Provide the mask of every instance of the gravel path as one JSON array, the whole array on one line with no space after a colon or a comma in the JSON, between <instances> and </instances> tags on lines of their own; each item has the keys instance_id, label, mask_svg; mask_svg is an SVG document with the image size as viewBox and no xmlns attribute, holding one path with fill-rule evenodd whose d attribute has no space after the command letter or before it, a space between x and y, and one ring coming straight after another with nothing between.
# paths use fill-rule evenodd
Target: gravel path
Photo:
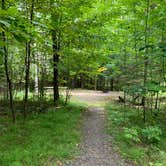
<instances>
[{"instance_id":1,"label":"gravel path","mask_svg":"<svg viewBox=\"0 0 166 166\"><path fill-rule=\"evenodd\" d=\"M114 152L111 146L111 138L110 136L106 134L106 117L105 112L103 107L106 102L117 98L120 94L119 92L103 93L99 91L72 91L72 95L74 99L76 99L81 102L85 103L89 105L89 109L85 112L84 111L84 116L82 129L83 137L83 141L80 147L81 151L81 155L77 158L65 164L65 166L131 166L123 160L121 158L118 154Z\"/></svg>"},{"instance_id":2,"label":"gravel path","mask_svg":"<svg viewBox=\"0 0 166 166\"><path fill-rule=\"evenodd\" d=\"M119 155L114 152L111 146L111 141L110 143L111 138L106 134L106 130L105 126L106 122L105 112L103 108L99 107L92 106L84 113L83 128L82 126L83 137L83 141L80 148L81 148L81 154L79 157L72 161L68 162L65 166L130 166L126 162L121 159ZM88 99L90 99L90 96L88 96ZM94 99L94 94L93 97Z\"/></svg>"},{"instance_id":3,"label":"gravel path","mask_svg":"<svg viewBox=\"0 0 166 166\"><path fill-rule=\"evenodd\" d=\"M83 103L85 103L90 106L95 107L103 107L106 103L107 102L113 100L118 99L118 96L120 96L124 94L121 92L114 92L104 93L100 91L86 90L72 90L71 95L71 100L77 101Z\"/></svg>"}]
</instances>

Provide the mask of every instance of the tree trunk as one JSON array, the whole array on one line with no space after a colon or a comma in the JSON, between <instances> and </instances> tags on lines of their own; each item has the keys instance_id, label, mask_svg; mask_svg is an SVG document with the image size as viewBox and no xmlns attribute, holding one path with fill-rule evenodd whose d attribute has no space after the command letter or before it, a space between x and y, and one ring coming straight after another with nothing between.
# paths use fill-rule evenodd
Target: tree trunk
<instances>
[{"instance_id":1,"label":"tree trunk","mask_svg":"<svg viewBox=\"0 0 166 166\"><path fill-rule=\"evenodd\" d=\"M38 66L36 64L35 69L35 95L38 96L39 92L39 82L38 79L39 81L38 76Z\"/></svg>"},{"instance_id":2,"label":"tree trunk","mask_svg":"<svg viewBox=\"0 0 166 166\"><path fill-rule=\"evenodd\" d=\"M158 107L158 103L159 97L159 92L157 92L155 104L155 108L157 111Z\"/></svg>"},{"instance_id":3,"label":"tree trunk","mask_svg":"<svg viewBox=\"0 0 166 166\"><path fill-rule=\"evenodd\" d=\"M9 91L9 92L10 108L12 116L12 120L14 124L15 122L15 113L13 104L13 100L12 85L12 81L10 77L8 63L8 51L6 45L3 46L4 54L4 64L6 77L7 83L7 88ZM6 38L5 32L2 32L2 39L5 44L7 43ZM5 0L2 0L2 10L5 10Z\"/></svg>"},{"instance_id":4,"label":"tree trunk","mask_svg":"<svg viewBox=\"0 0 166 166\"><path fill-rule=\"evenodd\" d=\"M25 90L24 105L24 120L26 117L27 113L27 109L28 95L29 83L30 67L31 51L31 40L27 42L26 45L26 50L25 65L25 69L26 67L25 72ZM30 17L30 23L32 24L34 13L34 1L36 0L32 0L31 4Z\"/></svg>"},{"instance_id":5,"label":"tree trunk","mask_svg":"<svg viewBox=\"0 0 166 166\"><path fill-rule=\"evenodd\" d=\"M111 78L110 85L110 90L113 91L114 89L114 80L115 79Z\"/></svg>"},{"instance_id":6,"label":"tree trunk","mask_svg":"<svg viewBox=\"0 0 166 166\"><path fill-rule=\"evenodd\" d=\"M42 60L41 74L40 87L39 85L40 89L39 87L40 91L40 98L43 99L44 97L44 84L46 72L46 65L45 67L46 61L46 57L47 56L43 55L41 56Z\"/></svg>"},{"instance_id":7,"label":"tree trunk","mask_svg":"<svg viewBox=\"0 0 166 166\"><path fill-rule=\"evenodd\" d=\"M58 101L59 99L59 90L58 86L59 88L58 71L59 56L59 52L60 46L59 37L57 35L56 31L52 31L52 38L53 46L52 44L53 52L53 91L54 103Z\"/></svg>"},{"instance_id":8,"label":"tree trunk","mask_svg":"<svg viewBox=\"0 0 166 166\"><path fill-rule=\"evenodd\" d=\"M97 83L98 79L97 81L98 78L96 73L94 80L94 88L95 92L97 89Z\"/></svg>"},{"instance_id":9,"label":"tree trunk","mask_svg":"<svg viewBox=\"0 0 166 166\"><path fill-rule=\"evenodd\" d=\"M148 50L147 46L148 42L148 24L149 14L149 10L150 0L147 0L146 16L145 25L145 48L144 63L144 78L143 82L145 90L145 94L146 93L146 89L145 85L146 87L147 82L148 66ZM142 100L143 108L143 118L145 124L146 118L146 96L145 96L146 94L143 96Z\"/></svg>"},{"instance_id":10,"label":"tree trunk","mask_svg":"<svg viewBox=\"0 0 166 166\"><path fill-rule=\"evenodd\" d=\"M83 74L80 74L80 85L81 89L84 89L84 78Z\"/></svg>"},{"instance_id":11,"label":"tree trunk","mask_svg":"<svg viewBox=\"0 0 166 166\"><path fill-rule=\"evenodd\" d=\"M38 57L38 53L36 53L35 58L36 63L35 66L35 81L34 79L35 86L34 87L35 91L35 95L38 96L39 94L39 80L38 73L39 73L38 69L39 71L38 66L38 59L39 61Z\"/></svg>"}]
</instances>

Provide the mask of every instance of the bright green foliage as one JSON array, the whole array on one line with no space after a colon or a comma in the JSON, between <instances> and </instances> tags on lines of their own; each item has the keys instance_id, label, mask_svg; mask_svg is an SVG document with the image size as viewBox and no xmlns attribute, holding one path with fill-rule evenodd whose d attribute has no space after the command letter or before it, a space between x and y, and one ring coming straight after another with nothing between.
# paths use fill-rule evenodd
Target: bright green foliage
<instances>
[{"instance_id":1,"label":"bright green foliage","mask_svg":"<svg viewBox=\"0 0 166 166\"><path fill-rule=\"evenodd\" d=\"M166 144L166 139L165 141L166 135L165 128L164 109L157 118L155 117L151 117L150 112L147 114L148 120L144 125L141 120L140 122L141 116L141 110L132 109L129 107L127 105L125 109L123 105L119 105L116 103L112 104L108 104L106 108L107 109L108 119L108 130L109 134L113 137L114 141L114 144L116 144L116 147L123 157L128 159L135 163L137 165L160 165L164 166L165 165L166 149L165 150Z\"/></svg>"},{"instance_id":2,"label":"bright green foliage","mask_svg":"<svg viewBox=\"0 0 166 166\"><path fill-rule=\"evenodd\" d=\"M139 134L136 128L124 128L124 135L127 140L137 142L137 143L140 142L139 135Z\"/></svg>"},{"instance_id":3,"label":"bright green foliage","mask_svg":"<svg viewBox=\"0 0 166 166\"><path fill-rule=\"evenodd\" d=\"M43 81L43 72L49 83L52 81L52 62L49 60L52 59L52 43L51 34L53 30L60 35L60 48L59 52L60 56L59 70L60 74L60 85L72 86L73 80L77 80L77 84L81 84L87 88L94 88L96 81L101 79L102 76L97 73L98 67L107 66L109 72L104 73L109 85L110 79L115 83L113 89L117 90L122 89L126 84L130 86L137 85L135 86L143 85L144 58L146 49L148 49L148 57L147 86L153 82L163 85L165 77L165 10L165 1L157 0L156 2L150 1L150 8L148 20L148 45L144 44L145 36L146 9L147 1L142 0L138 2L135 0L126 1L122 0L112 1L82 1L78 0L64 1L57 1L53 0L44 2L40 0L34 2L34 19L30 25L29 16L32 1L10 1L6 1L6 11L0 9L0 23L1 25L0 32L5 31L10 44L8 44L9 50L9 62L11 65L12 78L17 85L20 82L24 82L24 70L25 48L25 43L30 40L33 40L32 49L30 79L32 86L37 74L39 80ZM101 89L103 85L100 80L96 85ZM34 69L37 65L38 73L36 74ZM0 45L4 44L1 40Z\"/></svg>"},{"instance_id":4,"label":"bright green foliage","mask_svg":"<svg viewBox=\"0 0 166 166\"><path fill-rule=\"evenodd\" d=\"M166 77L166 11L166 0L100 0L34 0L5 0L0 2L0 92L1 100L5 100L5 105L9 106L9 88L13 96L15 109L17 117L26 109L26 104L30 107L31 103L38 100L42 107L35 105L34 112L40 112L51 97L47 98L46 91L58 82L53 80L53 69L58 69L59 86L64 86L70 88L84 88L107 91L112 90L124 91L125 104L137 105L140 110L136 110L125 108L120 112L119 107L108 115L112 125L117 129L119 125L121 133L113 133L118 141L123 142L122 150L124 155L141 163L142 159L147 164L146 157L151 159L153 155L147 155L152 151L142 145L153 146L161 146L165 133L163 130L163 120L165 107ZM4 155L0 157L0 162L14 162L11 164L19 165L22 159L21 154L25 155L26 162L32 161L32 157L34 154L37 163L41 160L39 155L40 148L46 148L43 157L47 156L46 151L58 158L69 156L68 151L72 145L67 144L67 152L62 149L64 145L56 146L60 149L52 149L48 150L52 142L51 135L56 137L56 132L52 135L50 130L57 131L63 130L63 126L67 130L73 130L69 126L69 122L73 123L74 117L70 118L71 113L65 114L62 110L62 116L60 112L50 113L49 111L47 115L38 115L34 118L30 115L30 120L27 125L20 129L19 125L3 128L7 133L6 143L9 143L10 139L13 141L9 149L14 149L13 154L9 153L7 145L2 144L4 151ZM162 162L165 155L165 150L161 147L158 151L160 152L156 164ZM48 122L52 115L53 120L62 118L64 126ZM20 101L25 99L23 91L26 89L29 93L26 99L30 102L20 103ZM8 114L8 107L2 108L0 114ZM53 53L58 54L59 62L53 61ZM31 141L33 144L32 154L27 148ZM48 137L38 137L48 129ZM44 144L44 140L48 138L48 146L43 147L38 144ZM142 109L144 110L144 118L145 124L142 123L141 117ZM70 135L65 135L61 139L63 141ZM25 129L33 135L30 136L26 133ZM16 145L22 141L23 145ZM101 67L107 70L100 71ZM7 83L7 74L10 79ZM52 96L51 89L48 94ZM11 129L11 135L7 130ZM57 143L60 139L58 134ZM8 87L10 81L11 88ZM136 148L132 146L136 143ZM27 81L28 85L24 88ZM27 108L29 112L33 111ZM38 124L39 122L40 126L34 126ZM53 35L55 38L53 42ZM28 78L25 79L26 74Z\"/></svg>"},{"instance_id":5,"label":"bright green foliage","mask_svg":"<svg viewBox=\"0 0 166 166\"><path fill-rule=\"evenodd\" d=\"M151 143L157 143L161 140L160 136L161 138L162 133L161 129L159 127L155 126L149 126L144 129L142 129L142 134L145 140L146 140Z\"/></svg>"}]
</instances>

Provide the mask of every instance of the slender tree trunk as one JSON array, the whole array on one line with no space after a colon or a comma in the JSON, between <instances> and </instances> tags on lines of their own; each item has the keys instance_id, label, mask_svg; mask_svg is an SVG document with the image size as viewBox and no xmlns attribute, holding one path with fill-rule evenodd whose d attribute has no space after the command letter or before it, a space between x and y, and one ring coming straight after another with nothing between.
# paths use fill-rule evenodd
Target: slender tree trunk
<instances>
[{"instance_id":1,"label":"slender tree trunk","mask_svg":"<svg viewBox=\"0 0 166 166\"><path fill-rule=\"evenodd\" d=\"M165 59L166 59L164 55L162 57L162 73L163 79L166 83L166 72L165 65L166 67L165 63ZM166 42L165 32L164 28L162 28L161 41L161 42L163 46Z\"/></svg>"},{"instance_id":2,"label":"slender tree trunk","mask_svg":"<svg viewBox=\"0 0 166 166\"><path fill-rule=\"evenodd\" d=\"M157 92L155 103L155 107L156 111L158 108L158 104L159 96L159 92Z\"/></svg>"},{"instance_id":3,"label":"slender tree trunk","mask_svg":"<svg viewBox=\"0 0 166 166\"><path fill-rule=\"evenodd\" d=\"M147 0L146 16L145 25L145 48L144 63L144 78L143 82L145 90L145 94L146 93L146 86L147 82L148 66L148 47L147 49L148 41L148 24L149 14L149 10L150 0ZM146 96L145 96L146 94L143 96L142 100L143 108L143 118L145 124L146 118Z\"/></svg>"},{"instance_id":4,"label":"slender tree trunk","mask_svg":"<svg viewBox=\"0 0 166 166\"><path fill-rule=\"evenodd\" d=\"M80 84L81 89L84 89L84 78L83 74L80 74L80 82L81 86Z\"/></svg>"},{"instance_id":5,"label":"slender tree trunk","mask_svg":"<svg viewBox=\"0 0 166 166\"><path fill-rule=\"evenodd\" d=\"M46 66L45 68L46 61L46 57L47 56L43 55L41 56L42 60L41 74L40 87L39 85L40 89L39 87L40 91L40 98L43 99L44 97L44 83L46 72Z\"/></svg>"},{"instance_id":6,"label":"slender tree trunk","mask_svg":"<svg viewBox=\"0 0 166 166\"><path fill-rule=\"evenodd\" d=\"M12 120L14 124L15 122L15 113L13 104L13 100L12 85L12 81L10 77L8 63L8 51L6 46L7 45L3 46L4 54L4 63L5 71L7 82L7 87L9 88L6 88L10 91L9 92L10 108L12 116ZM2 39L5 44L7 43L6 38L5 32L2 32ZM2 10L5 10L5 0L2 0Z\"/></svg>"},{"instance_id":7,"label":"slender tree trunk","mask_svg":"<svg viewBox=\"0 0 166 166\"><path fill-rule=\"evenodd\" d=\"M15 113L13 105L13 100L12 85L12 80L11 80L9 75L8 60L8 52L6 46L4 46L4 63L6 76L8 87L9 93L10 107L10 111L11 109L13 124L15 121ZM3 32L2 34L4 42L6 41L5 33Z\"/></svg>"},{"instance_id":8,"label":"slender tree trunk","mask_svg":"<svg viewBox=\"0 0 166 166\"><path fill-rule=\"evenodd\" d=\"M31 40L27 42L26 45L26 50L25 65L26 69L25 74L25 90L24 105L24 120L26 117L27 113L27 109L28 95L29 83L30 67L31 51ZM30 16L30 20L31 24L32 24L34 13L34 4L35 0L32 0L31 5Z\"/></svg>"},{"instance_id":9,"label":"slender tree trunk","mask_svg":"<svg viewBox=\"0 0 166 166\"><path fill-rule=\"evenodd\" d=\"M39 96L39 80L38 73L39 73L38 69L39 71L38 66L38 59L39 61L38 57L38 53L36 53L35 58L36 63L35 66L35 81L34 79L35 86L34 87L35 91L35 95L38 96Z\"/></svg>"},{"instance_id":10,"label":"slender tree trunk","mask_svg":"<svg viewBox=\"0 0 166 166\"><path fill-rule=\"evenodd\" d=\"M138 57L137 44L138 46L137 37L137 24L135 20L134 21L134 46L135 54L136 64L138 64ZM136 7L134 3L134 15L136 18ZM138 71L136 74L136 78L138 73Z\"/></svg>"},{"instance_id":11,"label":"slender tree trunk","mask_svg":"<svg viewBox=\"0 0 166 166\"><path fill-rule=\"evenodd\" d=\"M28 43L30 42L26 43L26 50L25 65L26 68L25 73L25 89L24 104L24 118L26 118L27 107L28 95L29 82L29 78L30 64L30 51L31 53L30 48L30 43Z\"/></svg>"},{"instance_id":12,"label":"slender tree trunk","mask_svg":"<svg viewBox=\"0 0 166 166\"><path fill-rule=\"evenodd\" d=\"M62 18L62 14L57 8L57 12L56 10L52 10L52 11L51 16L52 22L56 22L56 26L54 28L51 32L52 38L52 42L53 58L53 96L54 100L53 98L55 104L57 104L59 100L59 70L58 72L59 56L61 55L59 55L61 40L61 28ZM52 9L52 5L53 6L55 2L54 0L50 0L50 8ZM60 7L61 5L61 1L56 1L56 2Z\"/></svg>"},{"instance_id":13,"label":"slender tree trunk","mask_svg":"<svg viewBox=\"0 0 166 166\"><path fill-rule=\"evenodd\" d=\"M35 69L35 95L38 96L39 94L39 84L38 71L38 66L36 64Z\"/></svg>"},{"instance_id":14,"label":"slender tree trunk","mask_svg":"<svg viewBox=\"0 0 166 166\"><path fill-rule=\"evenodd\" d=\"M115 79L111 78L110 85L110 90L113 91L114 89L114 80Z\"/></svg>"},{"instance_id":15,"label":"slender tree trunk","mask_svg":"<svg viewBox=\"0 0 166 166\"><path fill-rule=\"evenodd\" d=\"M56 31L52 31L52 38L53 46L52 44L53 52L53 91L54 103L58 101L59 99L59 90L58 86L59 87L58 72L59 55L60 43L59 38Z\"/></svg>"},{"instance_id":16,"label":"slender tree trunk","mask_svg":"<svg viewBox=\"0 0 166 166\"><path fill-rule=\"evenodd\" d=\"M98 78L96 73L94 80L94 88L95 92L97 89L97 83L98 79L97 81Z\"/></svg>"}]
</instances>

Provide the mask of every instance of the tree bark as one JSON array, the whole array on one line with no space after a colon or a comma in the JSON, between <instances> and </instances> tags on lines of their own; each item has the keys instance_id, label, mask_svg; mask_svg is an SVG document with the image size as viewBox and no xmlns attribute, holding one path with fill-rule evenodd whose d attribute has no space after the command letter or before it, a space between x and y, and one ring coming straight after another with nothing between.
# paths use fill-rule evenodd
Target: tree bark
<instances>
[{"instance_id":1,"label":"tree bark","mask_svg":"<svg viewBox=\"0 0 166 166\"><path fill-rule=\"evenodd\" d=\"M35 81L34 79L35 86L34 87L35 91L35 95L38 96L39 96L39 79L38 74L39 72L38 69L39 71L38 66L38 59L39 61L38 56L38 51L34 57L35 57L35 63L36 61L35 68Z\"/></svg>"},{"instance_id":2,"label":"tree bark","mask_svg":"<svg viewBox=\"0 0 166 166\"><path fill-rule=\"evenodd\" d=\"M28 95L29 83L30 67L31 51L31 43L32 41L31 40L27 42L26 45L26 50L25 65L26 69L25 70L25 89L24 104L24 119L26 118L27 114L27 109ZM32 0L31 4L30 17L30 23L32 24L34 13L34 4L35 0Z\"/></svg>"},{"instance_id":3,"label":"tree bark","mask_svg":"<svg viewBox=\"0 0 166 166\"><path fill-rule=\"evenodd\" d=\"M113 91L114 89L114 80L115 79L111 78L110 85L110 90Z\"/></svg>"},{"instance_id":4,"label":"tree bark","mask_svg":"<svg viewBox=\"0 0 166 166\"><path fill-rule=\"evenodd\" d=\"M96 73L94 80L94 88L95 92L97 89L97 80L98 78Z\"/></svg>"},{"instance_id":5,"label":"tree bark","mask_svg":"<svg viewBox=\"0 0 166 166\"><path fill-rule=\"evenodd\" d=\"M58 74L59 76L58 69L59 57L60 43L59 38L56 31L52 31L52 38L53 46L52 44L53 54L53 91L54 103L58 101L59 99L59 85Z\"/></svg>"},{"instance_id":6,"label":"tree bark","mask_svg":"<svg viewBox=\"0 0 166 166\"><path fill-rule=\"evenodd\" d=\"M144 63L144 77L143 84L145 89L145 93L146 93L147 76L148 72L148 50L147 46L148 42L148 26L149 12L150 0L145 1L147 2L146 14L145 27L145 48ZM146 97L145 95L147 94L144 94L143 99L142 97L143 111L143 118L145 124L146 118Z\"/></svg>"},{"instance_id":7,"label":"tree bark","mask_svg":"<svg viewBox=\"0 0 166 166\"><path fill-rule=\"evenodd\" d=\"M7 84L9 92L10 108L12 116L12 120L14 124L15 122L15 118L16 120L15 115L15 113L13 103L13 98L12 85L12 81L10 77L8 63L8 52L6 44L4 47L3 45L4 55L4 63L5 71L7 82ZM5 44L7 43L6 38L5 32L3 30L2 35L2 39ZM5 10L5 0L2 0L2 10Z\"/></svg>"}]
</instances>

